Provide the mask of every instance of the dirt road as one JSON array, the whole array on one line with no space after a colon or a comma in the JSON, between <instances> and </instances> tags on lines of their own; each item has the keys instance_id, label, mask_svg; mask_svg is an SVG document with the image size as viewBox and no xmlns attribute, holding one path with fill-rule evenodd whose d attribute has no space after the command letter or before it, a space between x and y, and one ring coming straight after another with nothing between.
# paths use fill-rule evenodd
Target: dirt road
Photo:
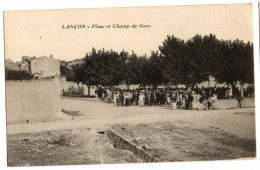
<instances>
[{"instance_id":1,"label":"dirt road","mask_svg":"<svg viewBox=\"0 0 260 170\"><path fill-rule=\"evenodd\" d=\"M68 115L66 121L62 120L63 121L30 124L7 125L7 134L30 133L52 130L65 129L73 129L86 127L90 127L96 129L106 129L109 125L121 123L126 123L130 125L134 125L142 123L152 123L160 121L173 121L182 120L192 122L204 128L215 127L222 129L230 133L235 134L241 137L255 138L255 115L254 108L230 109L207 111L174 110L171 110L170 106L146 107L139 107L135 106L125 107L118 107L113 104L105 103L101 101L91 100L84 100L62 99L62 109L77 111L83 116L72 118Z\"/></svg>"}]
</instances>

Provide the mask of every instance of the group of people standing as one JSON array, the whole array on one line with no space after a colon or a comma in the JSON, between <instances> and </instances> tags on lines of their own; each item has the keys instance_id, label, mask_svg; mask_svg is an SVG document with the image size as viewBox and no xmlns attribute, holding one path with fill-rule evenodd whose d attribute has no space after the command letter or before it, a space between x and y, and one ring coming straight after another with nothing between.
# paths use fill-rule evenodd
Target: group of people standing
<instances>
[{"instance_id":1,"label":"group of people standing","mask_svg":"<svg viewBox=\"0 0 260 170\"><path fill-rule=\"evenodd\" d=\"M217 99L217 95L209 91L207 92L203 90L197 90L196 92L191 90L188 91L168 89L155 89L157 90L150 89L118 90L110 90L98 89L96 92L96 96L107 102L112 103L118 106L127 106L134 105L142 107L147 106L167 105L171 105L172 109L202 110L210 110L214 109L214 105Z\"/></svg>"}]
</instances>

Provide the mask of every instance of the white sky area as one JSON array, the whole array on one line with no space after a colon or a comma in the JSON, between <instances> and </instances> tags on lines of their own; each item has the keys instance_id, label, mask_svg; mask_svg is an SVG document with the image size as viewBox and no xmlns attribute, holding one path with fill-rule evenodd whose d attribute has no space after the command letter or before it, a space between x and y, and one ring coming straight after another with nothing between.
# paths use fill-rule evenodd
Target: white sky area
<instances>
[{"instance_id":1,"label":"white sky area","mask_svg":"<svg viewBox=\"0 0 260 170\"><path fill-rule=\"evenodd\" d=\"M92 47L99 49L105 48L107 50L112 49L119 52L123 49L130 53L132 50L139 55L150 55L151 51L156 51L169 34L185 40L191 38L197 34L206 35L212 33L216 35L218 39L231 40L239 39L246 42L249 41L253 42L253 26L252 7L249 3L240 5L213 5L191 6L152 7L113 8L94 9L58 10L19 11L9 11L4 13L5 49L5 58L15 61L21 61L22 56L50 56L51 53L54 58L68 61L79 58L83 58L85 54L91 51ZM72 24L84 24L92 26L92 24L105 25L114 25L112 24L126 25L141 24L150 25L150 28L130 28L126 29L122 28L98 29L61 29L63 25L70 25Z\"/></svg>"}]
</instances>

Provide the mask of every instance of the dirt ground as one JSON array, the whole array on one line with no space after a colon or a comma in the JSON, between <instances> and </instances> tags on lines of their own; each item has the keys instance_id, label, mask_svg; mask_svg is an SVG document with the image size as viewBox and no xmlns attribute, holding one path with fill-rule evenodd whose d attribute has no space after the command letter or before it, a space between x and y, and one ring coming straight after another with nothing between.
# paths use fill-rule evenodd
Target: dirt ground
<instances>
[{"instance_id":1,"label":"dirt ground","mask_svg":"<svg viewBox=\"0 0 260 170\"><path fill-rule=\"evenodd\" d=\"M149 153L163 162L174 161L188 161L211 160L216 160L233 159L255 157L256 155L256 148L255 139L242 138L224 131L219 128L211 126L210 128L203 128L198 126L191 122L187 121L176 121L174 122L158 122L149 124L127 125L128 124L113 125L112 129L133 143L142 148Z\"/></svg>"},{"instance_id":2,"label":"dirt ground","mask_svg":"<svg viewBox=\"0 0 260 170\"><path fill-rule=\"evenodd\" d=\"M132 152L117 149L113 147L108 139L102 135L97 134L98 131L107 129L112 127L121 134L156 157L161 161L183 161L206 160L232 159L250 157L255 157L255 110L253 107L247 108L240 108L234 107L226 109L219 109L208 111L172 110L170 106L142 107L135 106L125 107L118 107L111 103L106 103L93 99L89 100L63 99L61 105L63 110L70 111L77 113L78 117L73 117L64 113L66 119L54 122L50 122L26 124L11 124L7 125L8 161L8 166L47 165L95 164L142 162ZM62 141L63 137L73 139L73 142L63 145L48 142L50 138L56 138ZM227 106L234 104L234 100L222 101Z\"/></svg>"},{"instance_id":3,"label":"dirt ground","mask_svg":"<svg viewBox=\"0 0 260 170\"><path fill-rule=\"evenodd\" d=\"M98 134L90 128L81 129L52 131L29 134L8 135L8 166L37 166L60 165L96 164L123 163L143 162L142 160L136 157L132 152L118 149L114 148L106 136Z\"/></svg>"}]
</instances>

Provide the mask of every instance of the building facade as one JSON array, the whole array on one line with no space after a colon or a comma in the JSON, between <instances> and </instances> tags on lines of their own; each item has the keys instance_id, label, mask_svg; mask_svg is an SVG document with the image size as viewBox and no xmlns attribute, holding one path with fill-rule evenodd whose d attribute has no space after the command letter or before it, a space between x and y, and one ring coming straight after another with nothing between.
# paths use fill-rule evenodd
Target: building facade
<instances>
[{"instance_id":1,"label":"building facade","mask_svg":"<svg viewBox=\"0 0 260 170\"><path fill-rule=\"evenodd\" d=\"M42 78L49 77L57 75L60 75L60 66L59 61L58 59L54 59L51 55L51 57L42 56L42 57L34 59L30 61L29 60L30 69L29 73L34 75L36 77Z\"/></svg>"}]
</instances>

